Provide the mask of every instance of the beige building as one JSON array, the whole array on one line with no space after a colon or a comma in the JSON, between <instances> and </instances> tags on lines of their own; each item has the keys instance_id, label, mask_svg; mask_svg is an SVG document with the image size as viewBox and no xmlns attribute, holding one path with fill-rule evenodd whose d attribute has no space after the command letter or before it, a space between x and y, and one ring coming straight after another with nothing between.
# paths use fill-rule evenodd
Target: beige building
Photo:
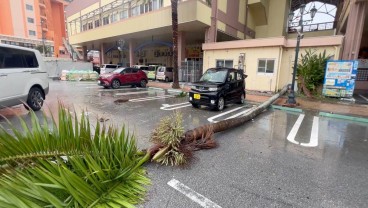
<instances>
[{"instance_id":1,"label":"beige building","mask_svg":"<svg viewBox=\"0 0 368 208\"><path fill-rule=\"evenodd\" d=\"M367 22L367 1L353 0L323 0L319 1L303 0L181 0L178 7L179 21L179 63L185 64L185 61L192 60L203 63L203 71L210 67L223 66L243 68L248 75L246 88L251 90L276 91L286 84L291 82L295 52L297 32L300 17L303 16L302 32L305 37L300 41L301 55L305 50L310 49L320 52L325 50L334 59L357 59L368 47ZM172 61L171 7L170 0L93 0L87 1L75 0L68 6L66 11L69 43L82 47L85 54L90 50L99 50L101 55L101 63L120 63L124 65L143 64L156 64L171 65ZM357 89L368 89L368 80L362 72L357 85ZM306 5L302 15L299 8L302 4ZM310 14L316 12L315 17L312 21ZM294 12L293 18L289 20L290 12ZM323 14L329 18L317 16ZM366 72L364 66L360 71Z\"/></svg>"}]
</instances>

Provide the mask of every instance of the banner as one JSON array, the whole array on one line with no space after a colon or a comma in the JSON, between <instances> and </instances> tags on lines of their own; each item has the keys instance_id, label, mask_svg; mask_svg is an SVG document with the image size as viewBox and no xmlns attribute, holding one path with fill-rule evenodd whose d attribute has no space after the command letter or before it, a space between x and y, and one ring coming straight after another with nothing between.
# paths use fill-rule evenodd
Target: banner
<instances>
[{"instance_id":1,"label":"banner","mask_svg":"<svg viewBox=\"0 0 368 208\"><path fill-rule=\"evenodd\" d=\"M338 97L351 98L353 95L358 65L358 61L328 61L326 65L325 77L324 82L322 95L326 96L333 97Z\"/></svg>"}]
</instances>

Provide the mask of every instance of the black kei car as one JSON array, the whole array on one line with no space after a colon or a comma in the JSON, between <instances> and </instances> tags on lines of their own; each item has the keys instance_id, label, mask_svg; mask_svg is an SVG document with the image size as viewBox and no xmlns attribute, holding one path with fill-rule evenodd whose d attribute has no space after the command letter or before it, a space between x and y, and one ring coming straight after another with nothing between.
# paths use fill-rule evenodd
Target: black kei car
<instances>
[{"instance_id":1,"label":"black kei car","mask_svg":"<svg viewBox=\"0 0 368 208\"><path fill-rule=\"evenodd\" d=\"M231 68L210 68L203 74L199 82L193 83L191 90L189 93L189 101L193 107L197 108L201 105L209 106L210 108L219 110L223 110L226 104L233 102L243 104L245 101L246 92L245 94L245 78L248 76L244 74L242 70Z\"/></svg>"}]
</instances>

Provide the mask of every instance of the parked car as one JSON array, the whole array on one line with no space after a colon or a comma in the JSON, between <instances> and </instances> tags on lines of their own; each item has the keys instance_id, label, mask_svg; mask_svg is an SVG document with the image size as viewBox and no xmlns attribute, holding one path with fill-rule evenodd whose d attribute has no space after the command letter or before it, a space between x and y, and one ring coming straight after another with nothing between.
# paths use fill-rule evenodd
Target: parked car
<instances>
[{"instance_id":1,"label":"parked car","mask_svg":"<svg viewBox=\"0 0 368 208\"><path fill-rule=\"evenodd\" d=\"M115 64L103 64L101 68L100 69L100 74L110 73L111 72L120 67L119 65Z\"/></svg>"},{"instance_id":2,"label":"parked car","mask_svg":"<svg viewBox=\"0 0 368 208\"><path fill-rule=\"evenodd\" d=\"M150 65L148 69L148 71L147 75L148 79L155 80L156 80L156 76L157 70L159 66L160 65Z\"/></svg>"},{"instance_id":3,"label":"parked car","mask_svg":"<svg viewBox=\"0 0 368 208\"><path fill-rule=\"evenodd\" d=\"M133 65L134 68L137 68L141 70L146 73L147 76L148 72L149 67L144 65Z\"/></svg>"},{"instance_id":4,"label":"parked car","mask_svg":"<svg viewBox=\"0 0 368 208\"><path fill-rule=\"evenodd\" d=\"M157 80L163 80L167 82L172 81L173 79L173 67L160 66L159 68L158 66L156 77Z\"/></svg>"},{"instance_id":5,"label":"parked car","mask_svg":"<svg viewBox=\"0 0 368 208\"><path fill-rule=\"evenodd\" d=\"M0 108L8 107L20 104L24 104L27 110L31 109L35 111L40 110L49 91L49 83L48 74L45 67L42 56L38 50L4 44L0 44Z\"/></svg>"},{"instance_id":6,"label":"parked car","mask_svg":"<svg viewBox=\"0 0 368 208\"><path fill-rule=\"evenodd\" d=\"M146 87L148 80L147 76L146 75L143 71L136 68L130 67L126 67L128 68L119 68L110 73L100 75L98 81L98 85L102 86L105 88L110 88L116 89L123 85L128 85Z\"/></svg>"},{"instance_id":7,"label":"parked car","mask_svg":"<svg viewBox=\"0 0 368 208\"><path fill-rule=\"evenodd\" d=\"M248 75L243 74L243 71L232 68L210 68L203 74L199 82L193 83L191 90L189 93L189 101L193 107L197 108L201 105L209 106L210 108L220 110L220 111L224 109L225 105L232 102L236 102L242 104L245 102L245 98L246 94L245 89L245 79Z\"/></svg>"}]
</instances>

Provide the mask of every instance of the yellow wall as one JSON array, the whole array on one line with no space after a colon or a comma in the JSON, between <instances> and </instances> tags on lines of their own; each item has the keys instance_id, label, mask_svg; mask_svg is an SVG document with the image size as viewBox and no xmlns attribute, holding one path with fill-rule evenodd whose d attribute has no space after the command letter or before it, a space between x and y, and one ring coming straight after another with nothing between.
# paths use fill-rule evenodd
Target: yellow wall
<instances>
[{"instance_id":1,"label":"yellow wall","mask_svg":"<svg viewBox=\"0 0 368 208\"><path fill-rule=\"evenodd\" d=\"M226 24L221 21L218 20L217 23L217 29L222 31L226 31Z\"/></svg>"},{"instance_id":2,"label":"yellow wall","mask_svg":"<svg viewBox=\"0 0 368 208\"><path fill-rule=\"evenodd\" d=\"M81 11L81 15L84 15L88 13L93 11L94 10L98 9L99 7L99 3L98 2L82 10Z\"/></svg>"},{"instance_id":3,"label":"yellow wall","mask_svg":"<svg viewBox=\"0 0 368 208\"><path fill-rule=\"evenodd\" d=\"M112 2L116 0L101 0L101 6L103 6ZM133 0L134 3L136 0Z\"/></svg>"},{"instance_id":4,"label":"yellow wall","mask_svg":"<svg viewBox=\"0 0 368 208\"><path fill-rule=\"evenodd\" d=\"M159 11L155 12L148 13L120 21L91 30L86 31L76 34L70 36L69 40L71 44L82 44L80 43L91 41L103 39L111 37L118 36L160 28L167 27L171 27L171 7L166 7ZM207 24L210 24L210 19L208 15L206 18L202 15L206 14L210 14L210 8L199 2L195 1L188 1L183 3L178 9L179 17L179 24L184 23L196 21L201 21L202 18L207 20ZM197 12L197 8L201 7L201 11ZM67 18L70 20L73 18ZM79 28L77 25L77 31ZM197 14L199 15L197 18Z\"/></svg>"},{"instance_id":5,"label":"yellow wall","mask_svg":"<svg viewBox=\"0 0 368 208\"><path fill-rule=\"evenodd\" d=\"M245 15L246 11L245 4L247 2L243 1L239 1L239 14L238 21L243 24L245 24Z\"/></svg>"},{"instance_id":6,"label":"yellow wall","mask_svg":"<svg viewBox=\"0 0 368 208\"><path fill-rule=\"evenodd\" d=\"M278 89L280 89L285 85L291 83L292 78L292 74L295 56L295 48L285 48L283 51L281 66L280 71L280 75L279 80ZM305 51L309 49L317 51L316 52L316 54L323 53L324 49L325 50L327 55L332 55L334 60L338 60L339 52L341 47L339 46L334 47L330 46L328 47L304 47L300 49L299 56L298 56L300 61L300 59L302 54L305 54Z\"/></svg>"},{"instance_id":7,"label":"yellow wall","mask_svg":"<svg viewBox=\"0 0 368 208\"><path fill-rule=\"evenodd\" d=\"M218 0L217 3L218 1L217 5L218 3L218 9L225 13L227 13L227 0Z\"/></svg>"},{"instance_id":8,"label":"yellow wall","mask_svg":"<svg viewBox=\"0 0 368 208\"><path fill-rule=\"evenodd\" d=\"M244 39L244 33L243 33L239 31L237 31L237 37L241 39Z\"/></svg>"},{"instance_id":9,"label":"yellow wall","mask_svg":"<svg viewBox=\"0 0 368 208\"><path fill-rule=\"evenodd\" d=\"M247 48L243 49L223 50L219 50L205 51L203 59L204 59L203 64L204 71L209 68L216 66L216 59L220 59L233 60L234 66L232 66L237 68L239 53L245 53L245 64L246 62L245 73L249 76L246 80L246 89L249 90L275 91L276 87L277 73L279 62L279 47L262 47L260 48ZM275 68L273 74L263 74L257 72L259 58L275 59Z\"/></svg>"}]
</instances>

